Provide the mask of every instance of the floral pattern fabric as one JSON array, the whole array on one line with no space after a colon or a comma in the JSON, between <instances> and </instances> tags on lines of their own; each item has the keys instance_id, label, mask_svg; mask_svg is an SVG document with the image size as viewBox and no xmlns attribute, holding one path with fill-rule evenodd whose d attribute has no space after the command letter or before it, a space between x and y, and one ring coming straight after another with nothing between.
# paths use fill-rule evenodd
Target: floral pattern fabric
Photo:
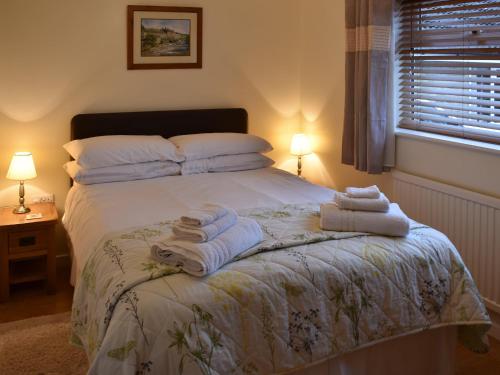
<instances>
[{"instance_id":1,"label":"floral pattern fabric","mask_svg":"<svg viewBox=\"0 0 500 375\"><path fill-rule=\"evenodd\" d=\"M414 222L407 238L391 238L358 233L333 232L319 230L319 205L285 205L279 209L256 209L241 211L240 215L257 219L265 234L265 241L215 273L203 278L193 277L150 259L150 248L155 241L171 234L171 221L111 234L102 239L87 262L75 291L72 318L72 343L84 348L90 360L90 374L116 373L125 374L264 374L285 372L352 351L361 346L398 336L448 325L460 325L465 343L476 350L487 350L482 340L490 321L474 282L453 245L442 233Z\"/></svg>"}]
</instances>

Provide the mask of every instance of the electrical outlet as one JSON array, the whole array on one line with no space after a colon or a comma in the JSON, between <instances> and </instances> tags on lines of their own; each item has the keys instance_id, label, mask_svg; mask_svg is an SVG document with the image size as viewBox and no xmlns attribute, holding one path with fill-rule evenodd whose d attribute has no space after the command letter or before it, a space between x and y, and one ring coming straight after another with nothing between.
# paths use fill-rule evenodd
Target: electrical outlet
<instances>
[{"instance_id":1,"label":"electrical outlet","mask_svg":"<svg viewBox=\"0 0 500 375\"><path fill-rule=\"evenodd\" d=\"M55 198L54 194L43 194L45 195L34 196L32 199L32 203L54 203L55 199Z\"/></svg>"}]
</instances>

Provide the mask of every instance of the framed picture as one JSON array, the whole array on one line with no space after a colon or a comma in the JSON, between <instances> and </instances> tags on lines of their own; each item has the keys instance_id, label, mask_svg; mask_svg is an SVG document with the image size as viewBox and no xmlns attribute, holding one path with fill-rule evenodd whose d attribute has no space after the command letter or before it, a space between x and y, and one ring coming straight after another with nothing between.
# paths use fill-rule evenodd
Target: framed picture
<instances>
[{"instance_id":1,"label":"framed picture","mask_svg":"<svg viewBox=\"0 0 500 375\"><path fill-rule=\"evenodd\" d=\"M127 9L127 63L128 69L185 69L202 67L202 8L154 6L135 6L129 5Z\"/></svg>"}]
</instances>

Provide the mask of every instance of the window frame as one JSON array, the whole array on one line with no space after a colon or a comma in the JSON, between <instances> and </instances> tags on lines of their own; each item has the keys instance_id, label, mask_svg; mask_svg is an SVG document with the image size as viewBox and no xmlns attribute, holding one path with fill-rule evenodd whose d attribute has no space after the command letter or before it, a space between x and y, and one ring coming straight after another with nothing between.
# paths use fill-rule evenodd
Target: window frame
<instances>
[{"instance_id":1,"label":"window frame","mask_svg":"<svg viewBox=\"0 0 500 375\"><path fill-rule=\"evenodd\" d=\"M493 151L498 152L497 147L500 143L499 123L500 119L500 100L498 96L500 92L497 85L500 80L500 59L485 59L484 61L491 61L488 74L485 78L478 74L463 74L461 79L457 79L460 74L454 76L455 83L461 83L462 87L453 88L449 91L455 90L462 93L456 95L462 101L450 106L450 100L446 99L442 101L432 100L439 96L432 93L432 83L421 83L429 78L421 78L425 75L437 75L434 68L442 60L444 66L462 63L465 69L482 61L467 60L465 56L475 50L464 47L461 54L448 58L451 54L446 49L444 55L435 58L436 53L419 54L415 52L413 34L409 39L411 43L408 47L408 26L402 28L401 23L405 20L407 26L409 17L413 21L414 15L406 9L406 19L402 15L402 2L409 6L407 0L398 0L395 17L395 67L394 72L396 92L395 96L397 118L396 125L396 134L411 135L415 132L430 134L453 139L457 142L476 142L495 145ZM495 88L489 92L496 96L486 96L484 101L493 101L495 105L489 106L479 102L478 97L485 94L479 90L483 79L488 83L492 81ZM467 96L466 83L473 82L474 94ZM489 123L494 125L490 128L485 126L484 130L474 126L474 121L483 126ZM428 34L433 42L442 43L439 39L435 40L432 28ZM465 28L461 28L459 23L455 21L454 26L458 25L457 29L465 35ZM400 44L405 41L406 51L412 50L410 53L402 54L403 48ZM500 48L500 43L493 43L485 48ZM470 104L464 105L468 100L474 102L471 107L477 111L467 110ZM493 112L492 121L484 120L489 112ZM410 80L414 72L420 70L415 81ZM447 9L446 4L450 2L441 1L443 10ZM419 8L419 17L423 17L421 9L430 9L430 7ZM432 73L424 73L426 63ZM443 113L436 113L436 109L442 110L443 103L445 108ZM451 82L450 78L443 78L440 82ZM407 83L420 81L415 87ZM500 30L500 22L495 25L495 30ZM455 45L451 44L444 46L452 49ZM431 1L421 0L422 5ZM463 0L464 5L473 1ZM439 5L440 1L435 1L432 5ZM491 2L498 7L500 2ZM443 32L449 33L449 29L444 28ZM411 34L415 29L411 23ZM423 50L429 48L421 44ZM403 65L407 73L402 73ZM421 34L428 30L420 29ZM461 68L453 67L457 72ZM441 88L435 91L447 91ZM420 57L414 60L413 55ZM463 7L459 2L457 7ZM425 119L431 119L426 124ZM405 32L406 38L401 37ZM449 124L456 121L456 125ZM430 87L427 93L423 92ZM470 99L464 101L465 97Z\"/></svg>"}]
</instances>

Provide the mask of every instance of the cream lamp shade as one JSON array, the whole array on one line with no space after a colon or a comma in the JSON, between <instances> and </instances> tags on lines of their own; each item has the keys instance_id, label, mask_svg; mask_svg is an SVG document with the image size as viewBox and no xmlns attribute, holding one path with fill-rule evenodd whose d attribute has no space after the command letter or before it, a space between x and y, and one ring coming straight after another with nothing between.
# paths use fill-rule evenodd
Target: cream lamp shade
<instances>
[{"instance_id":1,"label":"cream lamp shade","mask_svg":"<svg viewBox=\"0 0 500 375\"><path fill-rule=\"evenodd\" d=\"M23 181L35 178L37 176L32 155L30 152L16 152L13 157L10 164L6 178L12 180Z\"/></svg>"},{"instance_id":2,"label":"cream lamp shade","mask_svg":"<svg viewBox=\"0 0 500 375\"><path fill-rule=\"evenodd\" d=\"M290 151L292 155L298 156L302 156L307 155L312 153L310 142L310 141L307 135L303 134L295 134L292 139Z\"/></svg>"}]
</instances>

